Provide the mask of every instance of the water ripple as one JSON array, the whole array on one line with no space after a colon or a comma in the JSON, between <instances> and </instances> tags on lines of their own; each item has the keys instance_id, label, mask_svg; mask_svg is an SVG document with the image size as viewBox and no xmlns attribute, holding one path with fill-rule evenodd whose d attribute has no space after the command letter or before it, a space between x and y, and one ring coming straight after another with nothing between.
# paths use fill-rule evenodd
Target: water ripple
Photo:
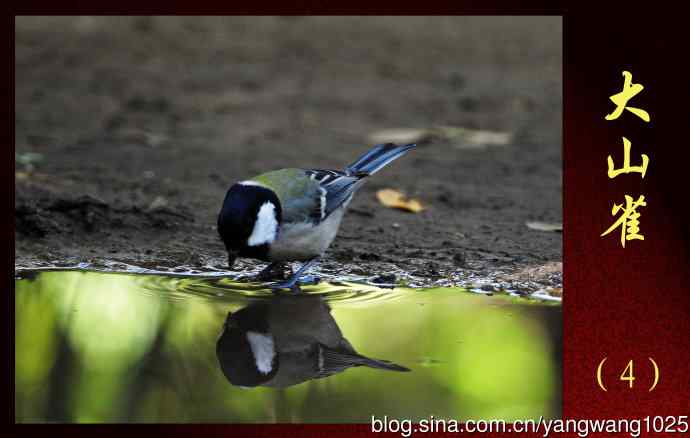
<instances>
[{"instance_id":1,"label":"water ripple","mask_svg":"<svg viewBox=\"0 0 690 438\"><path fill-rule=\"evenodd\" d=\"M244 282L226 278L202 278L153 275L141 276L138 282L138 288L144 293L151 295L162 296L174 301L182 301L188 299L201 299L211 301L240 304L250 301L269 300L275 293L263 283ZM325 301L338 305L369 305L399 298L411 291L404 289L385 289L365 284L348 282L335 282L306 286L302 286L302 293L321 296ZM276 293L292 294L288 291L280 291Z\"/></svg>"},{"instance_id":2,"label":"water ripple","mask_svg":"<svg viewBox=\"0 0 690 438\"><path fill-rule=\"evenodd\" d=\"M16 269L15 280L29 279L41 272L60 271L75 271L98 275L125 275L133 277L133 284L139 292L151 296L156 296L176 302L197 299L214 302L243 305L251 301L268 300L276 293L291 294L288 290L275 292L269 288L268 284L248 281L241 274L236 272L211 270L197 271L182 270L178 272L162 271L121 264L117 266L111 266L107 272L88 266L81 265L70 268ZM503 290L466 289L457 287L422 288L375 284L359 278L345 278L337 279L327 278L327 280L314 285L306 285L301 288L303 293L321 296L325 301L338 306L365 306L399 299L409 295L440 289L457 291L457 293L477 293L487 295L501 295L512 298L517 302L547 303L560 304L562 298L552 296L542 291L527 293Z\"/></svg>"}]
</instances>

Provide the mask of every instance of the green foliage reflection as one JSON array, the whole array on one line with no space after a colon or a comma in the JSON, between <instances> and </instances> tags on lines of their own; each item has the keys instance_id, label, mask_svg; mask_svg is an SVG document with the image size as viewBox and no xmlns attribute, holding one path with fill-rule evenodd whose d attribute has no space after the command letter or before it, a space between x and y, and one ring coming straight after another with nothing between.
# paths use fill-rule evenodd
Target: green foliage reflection
<instances>
[{"instance_id":1,"label":"green foliage reflection","mask_svg":"<svg viewBox=\"0 0 690 438\"><path fill-rule=\"evenodd\" d=\"M310 381L281 390L269 388L243 389L231 386L220 371L214 347L226 314L267 296L254 285L240 285L227 280L71 272L44 272L34 278L16 281L16 347L15 351L16 413L18 422L187 422L367 422L371 415L419 419L428 416L455 418L530 418L559 415L560 367L557 352L560 338L559 306L523 305L504 297L477 296L455 289L381 291L373 288L341 290L328 285L310 288L309 293L323 293L344 336L361 354L390 360L413 369L412 373L397 373L357 367L328 378Z\"/></svg>"}]
</instances>

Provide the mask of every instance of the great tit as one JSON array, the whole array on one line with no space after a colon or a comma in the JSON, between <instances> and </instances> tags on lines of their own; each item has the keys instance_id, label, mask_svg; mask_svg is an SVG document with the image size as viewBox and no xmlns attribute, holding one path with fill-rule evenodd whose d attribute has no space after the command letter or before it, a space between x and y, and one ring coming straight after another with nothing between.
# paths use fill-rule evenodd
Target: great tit
<instances>
[{"instance_id":1,"label":"great tit","mask_svg":"<svg viewBox=\"0 0 690 438\"><path fill-rule=\"evenodd\" d=\"M272 262L262 273L269 272L282 262L299 261L305 262L299 270L286 281L273 286L279 288L293 288L300 277L327 249L335 237L344 213L354 194L367 178L417 145L413 144L399 145L389 143L377 145L342 171L334 170L288 168L269 172L234 184L228 190L218 217L217 229L228 253L228 261L230 269L238 256Z\"/></svg>"},{"instance_id":2,"label":"great tit","mask_svg":"<svg viewBox=\"0 0 690 438\"><path fill-rule=\"evenodd\" d=\"M216 354L223 374L231 384L243 387L263 386L281 388L298 384L309 380L327 377L344 371L349 368L361 366L392 371L411 371L407 368L388 361L368 358L356 352L350 343L345 339L330 312L330 307L319 296L302 294L296 295L274 295L269 301L254 303L228 315L216 345Z\"/></svg>"}]
</instances>

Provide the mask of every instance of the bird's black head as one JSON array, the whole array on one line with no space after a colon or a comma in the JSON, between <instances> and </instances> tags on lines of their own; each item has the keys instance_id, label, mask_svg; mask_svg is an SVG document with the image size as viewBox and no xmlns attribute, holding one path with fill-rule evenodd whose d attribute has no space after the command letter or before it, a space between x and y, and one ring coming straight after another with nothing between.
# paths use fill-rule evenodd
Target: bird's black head
<instances>
[{"instance_id":1,"label":"bird's black head","mask_svg":"<svg viewBox=\"0 0 690 438\"><path fill-rule=\"evenodd\" d=\"M230 267L238 255L266 260L269 245L276 238L282 218L282 211L280 202L275 192L268 188L252 182L241 182L231 186L225 197L218 219L218 231L229 254L229 261Z\"/></svg>"},{"instance_id":2,"label":"bird's black head","mask_svg":"<svg viewBox=\"0 0 690 438\"><path fill-rule=\"evenodd\" d=\"M279 355L272 335L269 330L267 318L268 306L263 304L259 304L246 307L234 313L229 313L222 332L216 344L216 352L222 372L231 384L244 387L255 387L267 382L273 378L278 371L279 363Z\"/></svg>"}]
</instances>

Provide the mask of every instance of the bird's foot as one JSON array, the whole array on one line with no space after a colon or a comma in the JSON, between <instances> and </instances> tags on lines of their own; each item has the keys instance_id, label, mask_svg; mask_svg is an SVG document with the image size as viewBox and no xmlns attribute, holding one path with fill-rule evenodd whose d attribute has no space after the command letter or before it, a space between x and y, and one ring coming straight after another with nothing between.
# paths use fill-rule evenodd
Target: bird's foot
<instances>
[{"instance_id":1,"label":"bird's foot","mask_svg":"<svg viewBox=\"0 0 690 438\"><path fill-rule=\"evenodd\" d=\"M303 275L298 282L298 284L306 286L315 285L319 284L321 282L321 278L315 275Z\"/></svg>"},{"instance_id":2,"label":"bird's foot","mask_svg":"<svg viewBox=\"0 0 690 438\"><path fill-rule=\"evenodd\" d=\"M292 292L297 293L301 291L300 284L315 284L319 281L318 277L304 275L304 272L317 262L318 257L314 257L300 267L301 268L288 279L281 282L275 283L270 286L274 291L282 289L290 289ZM300 281L301 278L305 278L308 282Z\"/></svg>"},{"instance_id":3,"label":"bird's foot","mask_svg":"<svg viewBox=\"0 0 690 438\"><path fill-rule=\"evenodd\" d=\"M281 262L273 262L267 266L254 277L255 280L261 282L281 280L286 280L290 278L293 274L291 266L289 264Z\"/></svg>"},{"instance_id":4,"label":"bird's foot","mask_svg":"<svg viewBox=\"0 0 690 438\"><path fill-rule=\"evenodd\" d=\"M301 286L307 286L319 284L321 280L320 277L311 275L306 275L295 281L291 281L291 279L271 284L269 287L275 292L282 290L289 290L294 293L301 293Z\"/></svg>"},{"instance_id":5,"label":"bird's foot","mask_svg":"<svg viewBox=\"0 0 690 438\"><path fill-rule=\"evenodd\" d=\"M273 293L284 293L286 290L294 294L297 294L302 292L299 282L294 282L284 281L269 285L269 286Z\"/></svg>"}]
</instances>

